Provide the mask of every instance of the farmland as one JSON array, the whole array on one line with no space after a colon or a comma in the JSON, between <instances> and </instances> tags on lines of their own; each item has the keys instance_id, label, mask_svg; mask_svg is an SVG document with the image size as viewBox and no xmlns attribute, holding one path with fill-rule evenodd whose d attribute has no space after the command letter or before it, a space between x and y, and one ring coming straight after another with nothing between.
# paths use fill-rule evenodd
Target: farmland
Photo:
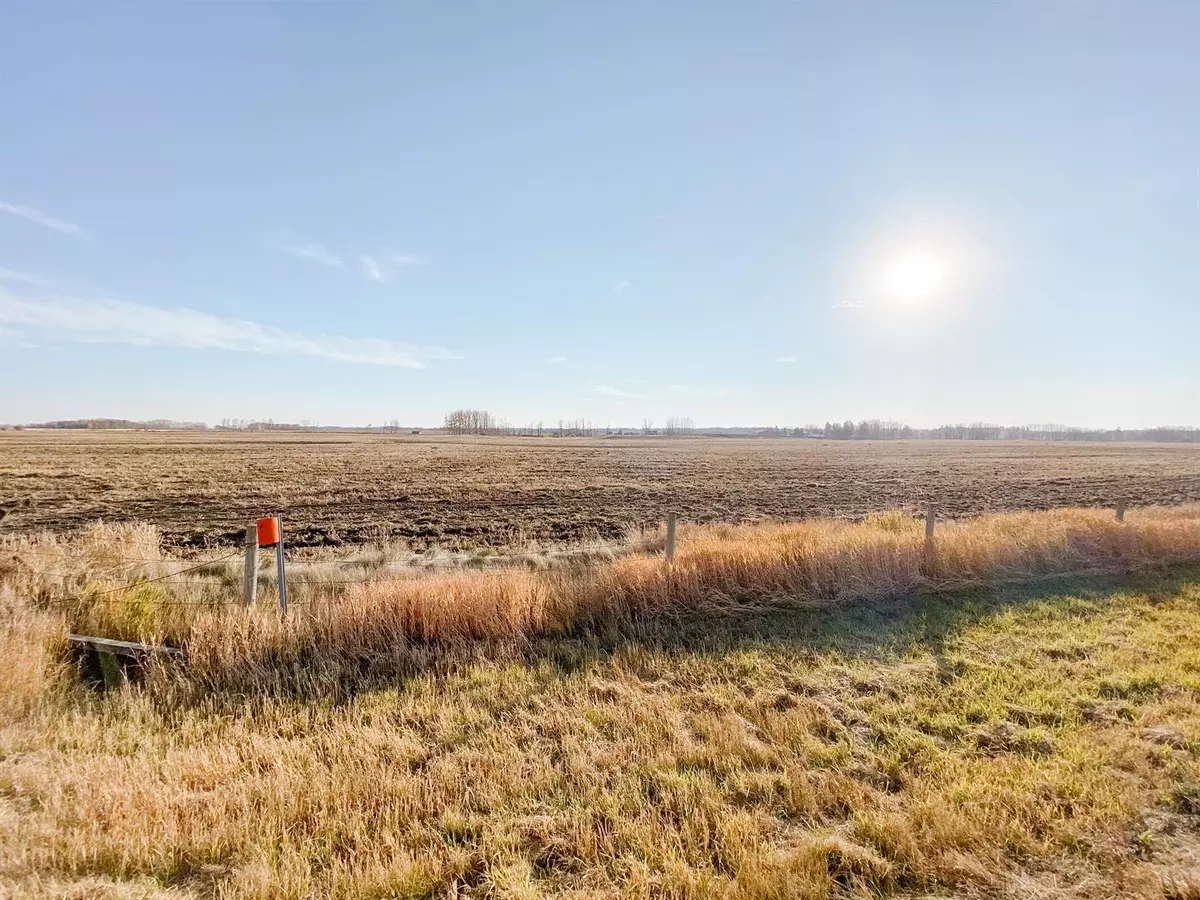
<instances>
[{"instance_id":1,"label":"farmland","mask_svg":"<svg viewBox=\"0 0 1200 900\"><path fill-rule=\"evenodd\" d=\"M656 523L669 508L693 522L738 522L769 518L856 517L887 509L911 509L931 498L945 515L1110 504L1122 496L1137 504L1171 504L1200 500L1200 447L1186 445L983 442L884 442L730 439L531 439L337 433L25 432L0 433L0 498L32 496L36 506L5 524L12 531L69 531L97 519L157 524L168 547L186 548L238 542L246 520L281 510L292 546L339 546L385 539L450 549L619 537L629 528Z\"/></svg>"},{"instance_id":2,"label":"farmland","mask_svg":"<svg viewBox=\"0 0 1200 900\"><path fill-rule=\"evenodd\" d=\"M19 898L253 898L630 897L830 900L838 897L1189 898L1200 897L1200 651L1178 637L1200 628L1200 505L1200 450L1183 445L655 439L491 439L430 434L0 433L0 495L34 499L4 522L0 543L0 653L9 673L0 692L0 896ZM269 563L259 571L259 604L241 605L240 528L252 517L280 509L297 552L289 566L290 613L279 616ZM69 633L171 645L173 660L97 682L91 661L69 650ZM631 526L656 525L667 508L682 513L677 558L666 564L661 529L628 535ZM902 513L931 498L949 517L927 542L922 523ZM1122 496L1135 504L1122 522L1110 510L1058 508L1109 504Z\"/></svg>"}]
</instances>

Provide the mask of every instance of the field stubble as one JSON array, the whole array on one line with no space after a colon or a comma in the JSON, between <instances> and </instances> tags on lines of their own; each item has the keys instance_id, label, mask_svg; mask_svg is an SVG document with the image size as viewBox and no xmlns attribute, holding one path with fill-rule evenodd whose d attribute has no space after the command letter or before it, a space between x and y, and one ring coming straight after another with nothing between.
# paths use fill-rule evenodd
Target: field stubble
<instances>
[{"instance_id":1,"label":"field stubble","mask_svg":"<svg viewBox=\"0 0 1200 900\"><path fill-rule=\"evenodd\" d=\"M281 510L292 547L338 546L401 540L416 548L464 549L619 538L631 527L655 526L670 509L689 521L705 523L863 515L935 500L944 515L960 516L999 511L1110 505L1123 496L1139 506L1200 501L1200 447L1181 445L972 442L834 442L787 439L575 439L457 438L440 435L0 432L0 496L31 496L37 505L5 523L10 530L67 532L97 519L156 523L169 546L196 547L237 543L246 521Z\"/></svg>"}]
</instances>

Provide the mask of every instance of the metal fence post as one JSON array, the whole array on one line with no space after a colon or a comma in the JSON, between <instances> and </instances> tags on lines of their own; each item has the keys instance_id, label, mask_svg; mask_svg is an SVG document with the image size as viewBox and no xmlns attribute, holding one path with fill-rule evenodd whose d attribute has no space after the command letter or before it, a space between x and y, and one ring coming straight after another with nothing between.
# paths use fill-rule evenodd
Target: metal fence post
<instances>
[{"instance_id":1,"label":"metal fence post","mask_svg":"<svg viewBox=\"0 0 1200 900\"><path fill-rule=\"evenodd\" d=\"M245 539L245 554L243 588L244 602L245 606L252 606L256 603L257 591L258 543L256 524L252 524L246 528Z\"/></svg>"},{"instance_id":2,"label":"metal fence post","mask_svg":"<svg viewBox=\"0 0 1200 900\"><path fill-rule=\"evenodd\" d=\"M281 616L287 617L287 590L285 564L285 550L282 521L282 517L277 514L276 519L278 527L278 540L276 544L277 571L279 600Z\"/></svg>"},{"instance_id":3,"label":"metal fence post","mask_svg":"<svg viewBox=\"0 0 1200 900\"><path fill-rule=\"evenodd\" d=\"M674 561L676 550L676 513L670 511L667 515L666 559L669 564Z\"/></svg>"}]
</instances>

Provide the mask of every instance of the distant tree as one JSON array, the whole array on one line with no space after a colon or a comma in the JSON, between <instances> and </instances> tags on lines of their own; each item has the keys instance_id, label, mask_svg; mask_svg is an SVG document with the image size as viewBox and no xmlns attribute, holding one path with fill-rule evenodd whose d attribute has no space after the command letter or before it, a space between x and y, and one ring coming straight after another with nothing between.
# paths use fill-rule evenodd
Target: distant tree
<instances>
[{"instance_id":1,"label":"distant tree","mask_svg":"<svg viewBox=\"0 0 1200 900\"><path fill-rule=\"evenodd\" d=\"M496 428L494 419L488 411L469 409L459 409L445 415L444 429L453 434L488 434L493 432Z\"/></svg>"},{"instance_id":2,"label":"distant tree","mask_svg":"<svg viewBox=\"0 0 1200 900\"><path fill-rule=\"evenodd\" d=\"M694 432L695 428L694 420L689 417L671 417L666 420L664 433L669 436L681 436L690 434Z\"/></svg>"}]
</instances>

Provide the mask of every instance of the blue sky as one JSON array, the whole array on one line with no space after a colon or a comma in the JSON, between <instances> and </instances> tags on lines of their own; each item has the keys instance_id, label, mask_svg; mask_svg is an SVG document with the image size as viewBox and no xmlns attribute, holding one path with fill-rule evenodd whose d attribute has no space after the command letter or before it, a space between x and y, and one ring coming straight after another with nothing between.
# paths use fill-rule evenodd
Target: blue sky
<instances>
[{"instance_id":1,"label":"blue sky","mask_svg":"<svg viewBox=\"0 0 1200 900\"><path fill-rule=\"evenodd\" d=\"M686 415L703 424L790 424L880 416L922 425L975 420L1106 425L1200 424L1200 51L1200 3L755 3L0 4L0 384L0 423L85 416L433 423L454 406L479 406L514 422L584 418L617 425ZM929 277L904 289L913 264Z\"/></svg>"}]
</instances>

